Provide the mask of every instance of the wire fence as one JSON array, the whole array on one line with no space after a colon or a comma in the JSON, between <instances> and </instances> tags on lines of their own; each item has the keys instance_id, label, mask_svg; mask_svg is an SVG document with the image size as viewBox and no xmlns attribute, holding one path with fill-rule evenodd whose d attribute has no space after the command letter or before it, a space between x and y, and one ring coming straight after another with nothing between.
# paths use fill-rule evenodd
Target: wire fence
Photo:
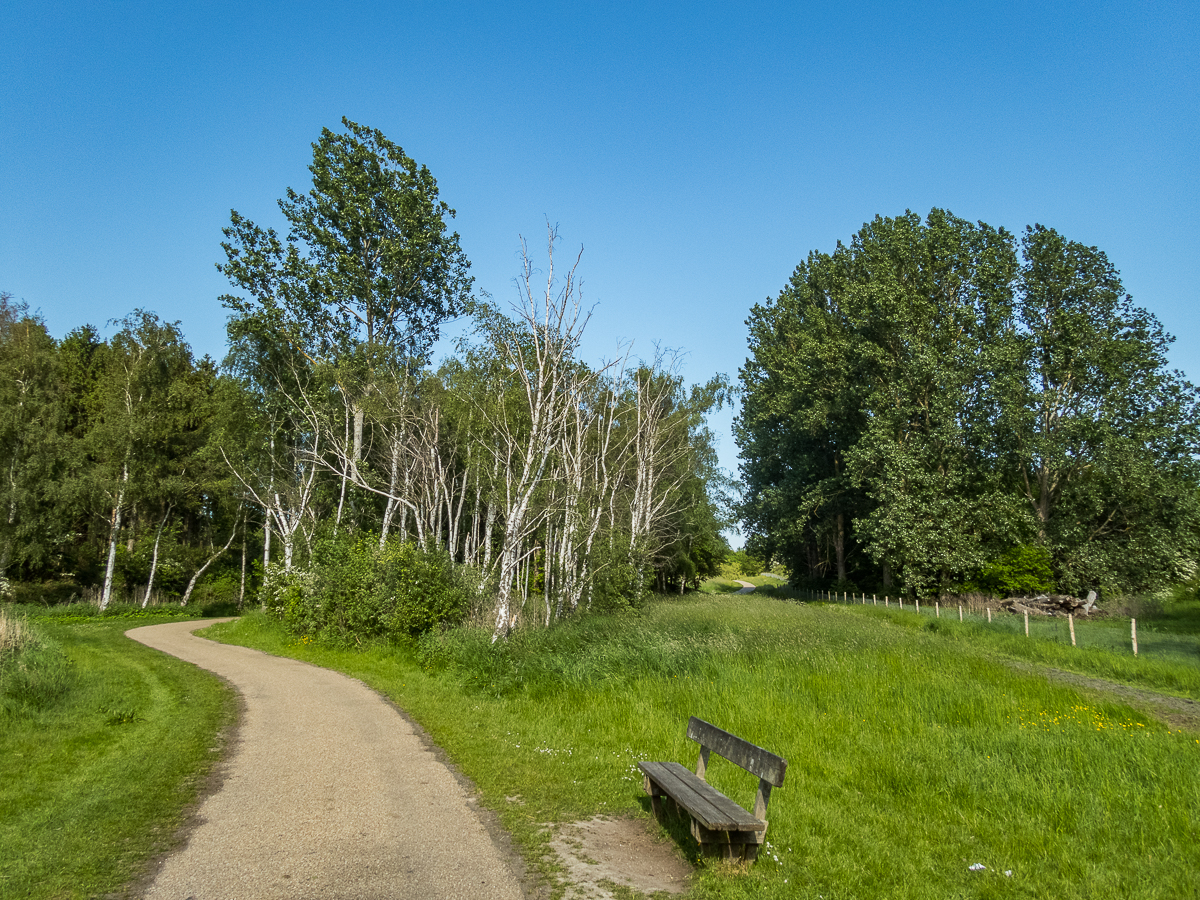
<instances>
[{"instance_id":1,"label":"wire fence","mask_svg":"<svg viewBox=\"0 0 1200 900\"><path fill-rule=\"evenodd\" d=\"M953 598L944 603L940 600L922 601L893 596L850 592L795 590L796 599L842 605L853 605L893 610L913 615L985 626L1000 632L1084 648L1120 651L1136 656L1168 657L1195 665L1200 663L1200 636L1159 628L1152 620L1139 622L1138 618L1099 612L1087 616L1067 614L1040 615L999 608L980 597Z\"/></svg>"}]
</instances>

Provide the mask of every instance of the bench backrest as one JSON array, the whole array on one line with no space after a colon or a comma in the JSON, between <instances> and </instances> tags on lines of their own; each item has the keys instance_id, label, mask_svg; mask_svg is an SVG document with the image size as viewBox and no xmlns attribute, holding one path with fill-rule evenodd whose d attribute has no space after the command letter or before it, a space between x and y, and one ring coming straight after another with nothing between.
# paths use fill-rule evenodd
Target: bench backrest
<instances>
[{"instance_id":1,"label":"bench backrest","mask_svg":"<svg viewBox=\"0 0 1200 900\"><path fill-rule=\"evenodd\" d=\"M689 721L687 732L688 738L700 744L702 748L701 760L696 774L703 779L708 755L703 750L713 751L769 784L777 787L782 785L787 766L787 760L694 716Z\"/></svg>"}]
</instances>

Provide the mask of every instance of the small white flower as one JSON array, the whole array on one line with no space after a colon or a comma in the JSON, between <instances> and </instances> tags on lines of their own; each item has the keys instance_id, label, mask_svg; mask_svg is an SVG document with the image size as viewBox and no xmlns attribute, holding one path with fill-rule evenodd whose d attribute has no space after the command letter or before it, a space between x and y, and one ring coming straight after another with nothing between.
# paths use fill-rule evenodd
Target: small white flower
<instances>
[{"instance_id":1,"label":"small white flower","mask_svg":"<svg viewBox=\"0 0 1200 900\"><path fill-rule=\"evenodd\" d=\"M982 871L986 870L986 866L980 863L975 863L968 867L970 871Z\"/></svg>"}]
</instances>

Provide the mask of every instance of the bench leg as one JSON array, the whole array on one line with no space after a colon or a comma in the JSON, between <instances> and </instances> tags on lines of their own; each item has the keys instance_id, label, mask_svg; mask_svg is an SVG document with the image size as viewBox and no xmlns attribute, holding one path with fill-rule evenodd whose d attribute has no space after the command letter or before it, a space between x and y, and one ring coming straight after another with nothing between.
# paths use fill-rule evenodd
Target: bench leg
<instances>
[{"instance_id":1,"label":"bench leg","mask_svg":"<svg viewBox=\"0 0 1200 900\"><path fill-rule=\"evenodd\" d=\"M656 820L661 821L663 818L663 804L661 796L652 793L650 796L653 814Z\"/></svg>"},{"instance_id":2,"label":"bench leg","mask_svg":"<svg viewBox=\"0 0 1200 900\"><path fill-rule=\"evenodd\" d=\"M748 863L754 862L758 856L759 845L755 844L725 843L706 843L701 845L701 851L703 856L719 858L730 861L744 861Z\"/></svg>"},{"instance_id":3,"label":"bench leg","mask_svg":"<svg viewBox=\"0 0 1200 900\"><path fill-rule=\"evenodd\" d=\"M692 818L692 834L700 845L703 855L734 861L754 862L757 858L760 842L765 839L765 834L750 832L733 832L711 831Z\"/></svg>"},{"instance_id":4,"label":"bench leg","mask_svg":"<svg viewBox=\"0 0 1200 900\"><path fill-rule=\"evenodd\" d=\"M650 797L653 813L657 821L661 821L664 813L663 802L664 795L660 787L647 776L644 776L644 789Z\"/></svg>"}]
</instances>

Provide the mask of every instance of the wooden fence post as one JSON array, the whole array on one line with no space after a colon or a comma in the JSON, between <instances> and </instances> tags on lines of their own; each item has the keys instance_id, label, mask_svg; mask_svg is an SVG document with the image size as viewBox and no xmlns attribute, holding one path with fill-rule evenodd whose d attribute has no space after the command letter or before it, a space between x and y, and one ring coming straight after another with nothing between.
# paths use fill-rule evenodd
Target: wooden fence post
<instances>
[{"instance_id":1,"label":"wooden fence post","mask_svg":"<svg viewBox=\"0 0 1200 900\"><path fill-rule=\"evenodd\" d=\"M1068 618L1070 636L1072 647L1076 646L1076 638L1073 615L1069 613Z\"/></svg>"},{"instance_id":2,"label":"wooden fence post","mask_svg":"<svg viewBox=\"0 0 1200 900\"><path fill-rule=\"evenodd\" d=\"M961 623L963 620L963 608L960 602L958 606L959 619Z\"/></svg>"},{"instance_id":3,"label":"wooden fence post","mask_svg":"<svg viewBox=\"0 0 1200 900\"><path fill-rule=\"evenodd\" d=\"M987 620L989 624L991 623L992 619L991 612L991 608L987 606Z\"/></svg>"},{"instance_id":4,"label":"wooden fence post","mask_svg":"<svg viewBox=\"0 0 1200 900\"><path fill-rule=\"evenodd\" d=\"M939 601L935 601L935 616L940 619L940 605Z\"/></svg>"},{"instance_id":5,"label":"wooden fence post","mask_svg":"<svg viewBox=\"0 0 1200 900\"><path fill-rule=\"evenodd\" d=\"M1131 617L1131 640L1133 653L1135 657L1138 655L1138 648L1136 626L1136 619Z\"/></svg>"},{"instance_id":6,"label":"wooden fence post","mask_svg":"<svg viewBox=\"0 0 1200 900\"><path fill-rule=\"evenodd\" d=\"M1028 611L1024 611L1024 626L1025 636L1029 638L1029 615Z\"/></svg>"}]
</instances>

